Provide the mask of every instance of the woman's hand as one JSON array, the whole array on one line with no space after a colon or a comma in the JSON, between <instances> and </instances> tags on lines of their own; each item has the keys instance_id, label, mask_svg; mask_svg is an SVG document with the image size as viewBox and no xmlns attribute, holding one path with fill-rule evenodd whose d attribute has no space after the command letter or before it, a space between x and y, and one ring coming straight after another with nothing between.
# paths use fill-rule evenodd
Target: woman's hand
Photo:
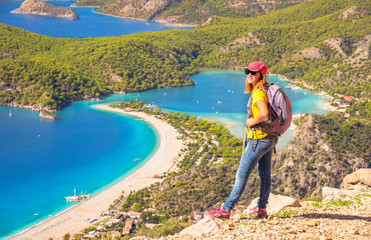
<instances>
[{"instance_id":1,"label":"woman's hand","mask_svg":"<svg viewBox=\"0 0 371 240\"><path fill-rule=\"evenodd\" d=\"M254 125L257 124L255 119L253 118L248 118L246 121L246 125L249 129L250 128Z\"/></svg>"}]
</instances>

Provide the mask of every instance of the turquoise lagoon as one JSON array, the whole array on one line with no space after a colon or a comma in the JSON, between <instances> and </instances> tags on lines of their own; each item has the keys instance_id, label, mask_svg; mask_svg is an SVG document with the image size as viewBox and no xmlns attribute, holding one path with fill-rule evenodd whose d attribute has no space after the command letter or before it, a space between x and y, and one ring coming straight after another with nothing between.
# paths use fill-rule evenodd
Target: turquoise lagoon
<instances>
[{"instance_id":1,"label":"turquoise lagoon","mask_svg":"<svg viewBox=\"0 0 371 240\"><path fill-rule=\"evenodd\" d=\"M182 112L225 125L234 126L229 129L232 134L242 139L244 130L244 125L247 115L246 106L249 96L248 94L243 94L245 75L240 71L205 71L191 77L196 82L196 86L171 89L157 89L141 93L125 95L123 98L121 95L113 95L106 99L110 101L129 100L131 99L144 101L146 103L151 104L163 109L168 112ZM276 75L268 75L268 81L282 87L292 101L293 105L293 113L298 114L311 113L323 114L328 111L323 108L323 104L328 100L325 98L298 88L291 88L289 82ZM277 146L277 150L282 150L288 143L292 137L293 129L289 129L281 138Z\"/></svg>"}]
</instances>

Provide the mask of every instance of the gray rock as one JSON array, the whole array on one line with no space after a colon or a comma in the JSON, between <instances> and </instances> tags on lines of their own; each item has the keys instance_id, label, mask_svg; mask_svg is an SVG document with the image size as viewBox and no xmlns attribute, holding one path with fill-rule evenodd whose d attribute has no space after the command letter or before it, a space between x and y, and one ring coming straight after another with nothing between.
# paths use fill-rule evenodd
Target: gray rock
<instances>
[{"instance_id":1,"label":"gray rock","mask_svg":"<svg viewBox=\"0 0 371 240\"><path fill-rule=\"evenodd\" d=\"M316 47L312 47L310 48L304 49L302 52L302 56L306 58L314 59L314 58L316 59L320 59L324 58L324 55L322 50Z\"/></svg>"},{"instance_id":2,"label":"gray rock","mask_svg":"<svg viewBox=\"0 0 371 240\"><path fill-rule=\"evenodd\" d=\"M327 201L336 200L340 198L343 199L350 199L350 197L355 195L358 193L355 191L346 190L342 189L339 189L327 187L323 187L322 189L322 193L323 201Z\"/></svg>"},{"instance_id":3,"label":"gray rock","mask_svg":"<svg viewBox=\"0 0 371 240\"><path fill-rule=\"evenodd\" d=\"M362 168L364 169L359 169L351 174L344 177L342 183L341 182L341 187L346 190L353 189L355 185L359 183L371 187L371 169L369 168Z\"/></svg>"},{"instance_id":4,"label":"gray rock","mask_svg":"<svg viewBox=\"0 0 371 240\"><path fill-rule=\"evenodd\" d=\"M219 230L220 229L220 225L211 217L209 216L205 216L205 218L204 218L196 224L190 226L182 230L179 234L180 235L190 235L200 237L204 234L206 234L210 232L214 232Z\"/></svg>"},{"instance_id":5,"label":"gray rock","mask_svg":"<svg viewBox=\"0 0 371 240\"><path fill-rule=\"evenodd\" d=\"M269 197L268 203L267 206L267 213L270 214L275 213L273 212L278 212L285 207L301 207L301 206L300 202L296 199L287 196L277 195L271 193ZM253 208L257 206L258 197L251 202L251 203L247 209L244 213L244 214L248 214Z\"/></svg>"}]
</instances>

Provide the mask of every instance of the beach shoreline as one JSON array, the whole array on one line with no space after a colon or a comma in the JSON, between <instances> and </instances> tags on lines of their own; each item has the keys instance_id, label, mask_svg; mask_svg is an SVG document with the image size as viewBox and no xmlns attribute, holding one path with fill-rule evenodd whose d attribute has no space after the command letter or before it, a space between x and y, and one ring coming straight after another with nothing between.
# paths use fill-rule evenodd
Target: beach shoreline
<instances>
[{"instance_id":1,"label":"beach shoreline","mask_svg":"<svg viewBox=\"0 0 371 240\"><path fill-rule=\"evenodd\" d=\"M89 199L73 206L23 231L9 237L8 239L63 239L64 234L69 233L72 235L92 225L84 220L88 218L98 218L98 221L107 217L101 217L101 213L107 210L116 198L117 200L124 190L126 195L132 191L141 189L161 180L152 176L162 174L172 168L176 162L179 153L184 146L183 140L175 139L178 134L176 129L168 124L164 121L159 119L152 115L141 112L127 112L121 109L112 108L107 105L104 104L100 105L94 105L93 108L104 111L114 112L131 116L142 119L154 127L158 134L160 142L156 152L139 168L131 173L127 176L93 196Z\"/></svg>"}]
</instances>

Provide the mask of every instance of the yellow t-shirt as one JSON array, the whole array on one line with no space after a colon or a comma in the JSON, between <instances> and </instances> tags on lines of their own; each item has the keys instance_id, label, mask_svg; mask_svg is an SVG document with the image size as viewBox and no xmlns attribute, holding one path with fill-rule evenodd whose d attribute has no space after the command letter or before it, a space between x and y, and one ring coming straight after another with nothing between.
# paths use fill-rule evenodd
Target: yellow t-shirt
<instances>
[{"instance_id":1,"label":"yellow t-shirt","mask_svg":"<svg viewBox=\"0 0 371 240\"><path fill-rule=\"evenodd\" d=\"M266 93L262 90L258 89L259 90L255 90L252 94L251 108L252 114L254 118L258 115L259 111L258 106L257 108L256 102L262 100L266 102L267 106L268 106L268 97ZM254 130L254 139L260 139L264 138L269 134L261 130ZM248 130L247 135L248 138L252 139L252 132L249 128Z\"/></svg>"}]
</instances>

